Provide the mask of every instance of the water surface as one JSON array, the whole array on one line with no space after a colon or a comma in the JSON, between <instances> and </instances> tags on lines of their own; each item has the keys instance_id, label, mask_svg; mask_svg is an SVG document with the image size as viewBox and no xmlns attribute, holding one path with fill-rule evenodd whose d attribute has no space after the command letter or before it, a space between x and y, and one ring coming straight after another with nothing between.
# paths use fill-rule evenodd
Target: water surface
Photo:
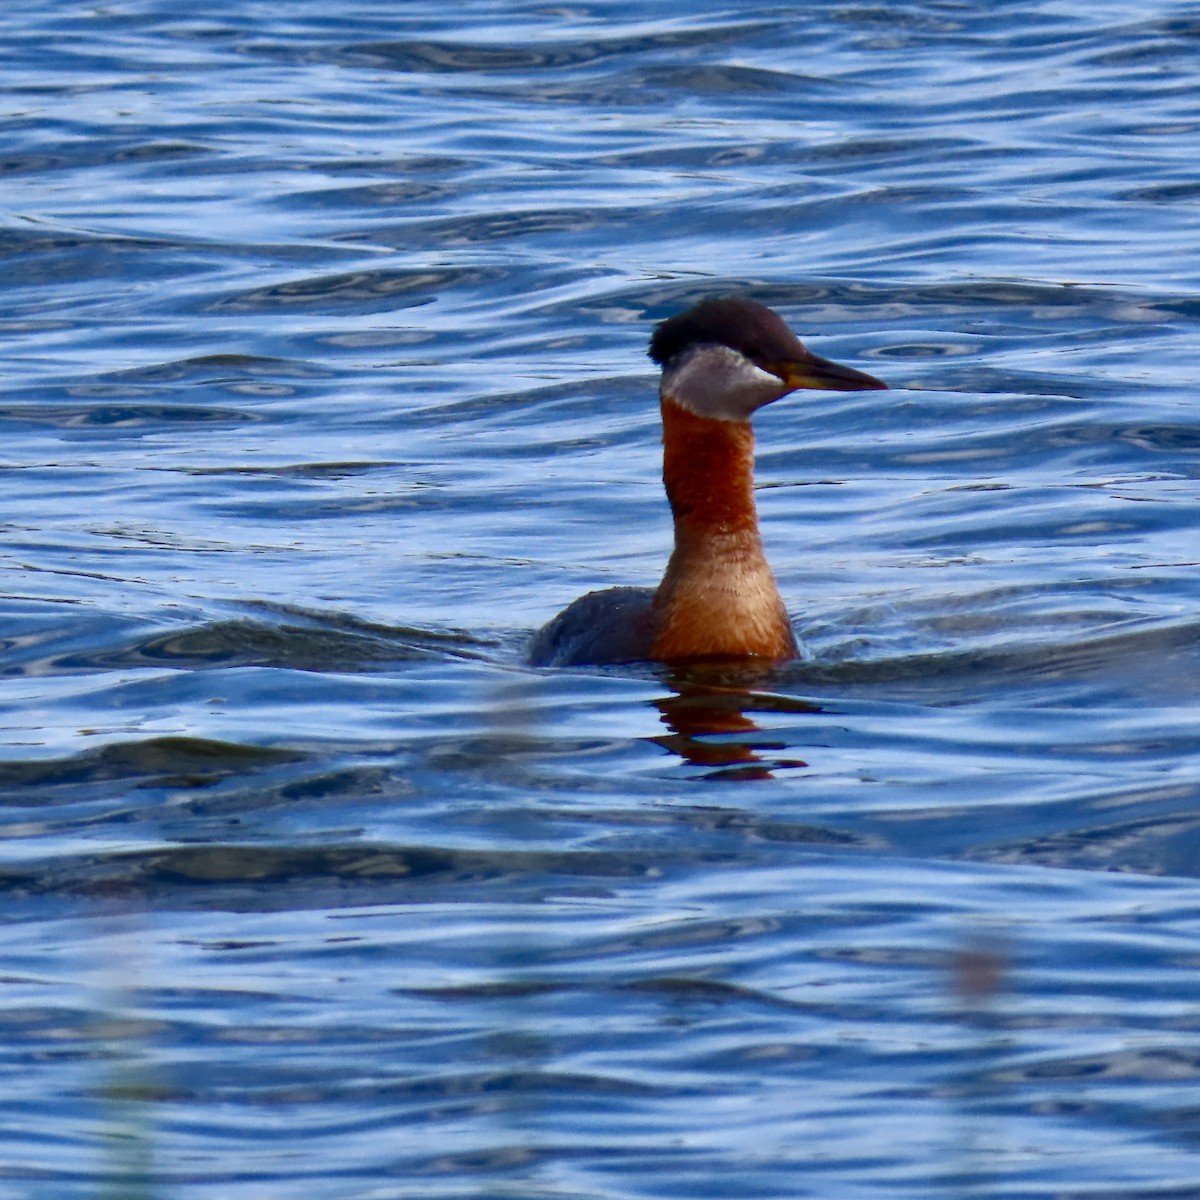
<instances>
[{"instance_id":1,"label":"water surface","mask_svg":"<svg viewBox=\"0 0 1200 1200\"><path fill-rule=\"evenodd\" d=\"M2 16L0 485L0 819L2 827L0 1194L297 1197L1198 1197L1200 1033L1200 573L1195 366L1200 314L1195 66L1200 12L1183 2L696 6L669 16L618 0L583 5L319 6L16 5ZM808 657L772 673L528 669L522 655L530 631L582 591L657 581L670 544L648 336L652 324L701 297L735 290L777 307L817 351L887 378L891 392L795 395L759 418L759 502L769 553Z\"/></svg>"}]
</instances>

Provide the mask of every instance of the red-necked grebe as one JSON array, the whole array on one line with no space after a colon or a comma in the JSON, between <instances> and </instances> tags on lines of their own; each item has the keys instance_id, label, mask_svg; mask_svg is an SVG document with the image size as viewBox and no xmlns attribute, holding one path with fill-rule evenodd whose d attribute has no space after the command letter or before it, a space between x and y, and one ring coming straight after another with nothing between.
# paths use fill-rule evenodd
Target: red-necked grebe
<instances>
[{"instance_id":1,"label":"red-necked grebe","mask_svg":"<svg viewBox=\"0 0 1200 1200\"><path fill-rule=\"evenodd\" d=\"M655 327L648 354L663 369L660 390L664 453L663 479L674 519L675 547L658 589L621 587L592 592L579 598L535 634L528 654L533 665L574 665L645 661L675 662L695 658L744 658L783 662L799 653L791 624L762 546L753 491L754 438L750 419L758 409L798 389L863 390L888 387L873 376L826 360L809 351L775 312L746 298L707 299Z\"/></svg>"}]
</instances>

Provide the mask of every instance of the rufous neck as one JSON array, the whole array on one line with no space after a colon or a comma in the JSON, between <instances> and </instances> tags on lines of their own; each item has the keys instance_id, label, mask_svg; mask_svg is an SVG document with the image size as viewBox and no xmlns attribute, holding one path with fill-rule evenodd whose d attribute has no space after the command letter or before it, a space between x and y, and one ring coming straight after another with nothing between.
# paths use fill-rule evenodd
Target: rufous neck
<instances>
[{"instance_id":1,"label":"rufous neck","mask_svg":"<svg viewBox=\"0 0 1200 1200\"><path fill-rule=\"evenodd\" d=\"M707 543L729 539L759 541L754 491L754 436L750 422L726 421L698 416L664 395L662 405L664 456L663 479L675 522L676 551L699 550Z\"/></svg>"},{"instance_id":2,"label":"rufous neck","mask_svg":"<svg viewBox=\"0 0 1200 1200\"><path fill-rule=\"evenodd\" d=\"M767 562L759 534L753 488L754 437L749 423L700 417L664 396L662 404L664 435L664 480L674 517L675 546L654 599L654 632L650 656L665 662L698 657L760 657L777 662L794 656L797 650L788 615Z\"/></svg>"}]
</instances>

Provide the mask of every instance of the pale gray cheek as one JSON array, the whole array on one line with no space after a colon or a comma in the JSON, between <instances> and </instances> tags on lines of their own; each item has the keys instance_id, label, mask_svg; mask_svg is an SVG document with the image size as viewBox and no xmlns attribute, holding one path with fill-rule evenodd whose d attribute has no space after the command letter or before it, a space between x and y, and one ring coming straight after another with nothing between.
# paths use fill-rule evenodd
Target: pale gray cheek
<instances>
[{"instance_id":1,"label":"pale gray cheek","mask_svg":"<svg viewBox=\"0 0 1200 1200\"><path fill-rule=\"evenodd\" d=\"M787 390L778 378L760 370L743 357L728 350L695 354L663 379L664 391L697 415L726 420L746 420L758 408L780 397Z\"/></svg>"}]
</instances>

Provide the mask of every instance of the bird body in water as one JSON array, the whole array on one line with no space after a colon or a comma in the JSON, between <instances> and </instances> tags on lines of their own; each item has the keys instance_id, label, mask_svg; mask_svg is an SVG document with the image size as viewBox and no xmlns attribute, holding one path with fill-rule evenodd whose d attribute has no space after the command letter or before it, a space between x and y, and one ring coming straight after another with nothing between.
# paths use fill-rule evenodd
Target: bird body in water
<instances>
[{"instance_id":1,"label":"bird body in water","mask_svg":"<svg viewBox=\"0 0 1200 1200\"><path fill-rule=\"evenodd\" d=\"M879 379L812 354L773 310L743 298L708 299L658 325L650 340L649 355L662 369L660 396L663 426L663 478L674 521L675 546L658 588L619 587L592 592L576 600L535 634L528 654L533 665L574 665L721 658L781 662L799 653L788 614L763 550L753 492L754 438L751 421L754 411L798 389L859 390L887 388Z\"/></svg>"}]
</instances>

